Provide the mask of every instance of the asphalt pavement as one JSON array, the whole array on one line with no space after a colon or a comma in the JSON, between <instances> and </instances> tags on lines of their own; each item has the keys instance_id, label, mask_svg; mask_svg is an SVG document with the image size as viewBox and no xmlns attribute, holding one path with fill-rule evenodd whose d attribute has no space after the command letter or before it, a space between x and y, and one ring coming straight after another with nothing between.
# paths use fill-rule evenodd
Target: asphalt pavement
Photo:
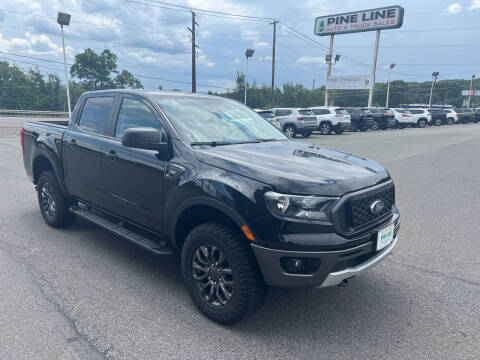
<instances>
[{"instance_id":1,"label":"asphalt pavement","mask_svg":"<svg viewBox=\"0 0 480 360\"><path fill-rule=\"evenodd\" d=\"M378 160L388 168L396 184L397 204L403 216L398 245L385 261L363 276L352 280L349 286L324 289L271 289L264 305L256 314L231 327L222 327L206 319L196 310L182 284L177 257L155 257L119 238L84 221L78 220L71 228L59 230L48 227L40 215L33 187L25 175L16 125L4 126L0 123L0 359L288 359L480 359L480 353L480 183L480 124L445 126L422 129L393 130L325 136L315 135L307 141Z\"/></svg>"}]
</instances>

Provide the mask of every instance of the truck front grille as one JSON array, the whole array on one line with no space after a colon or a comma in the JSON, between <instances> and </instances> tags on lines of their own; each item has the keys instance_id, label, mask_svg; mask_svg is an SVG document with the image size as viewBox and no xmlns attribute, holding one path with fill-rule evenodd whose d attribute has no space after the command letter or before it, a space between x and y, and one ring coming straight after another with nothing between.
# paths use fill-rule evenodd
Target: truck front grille
<instances>
[{"instance_id":1,"label":"truck front grille","mask_svg":"<svg viewBox=\"0 0 480 360\"><path fill-rule=\"evenodd\" d=\"M334 213L334 221L340 233L345 234L350 234L359 232L380 221L392 213L392 209L395 201L395 192L392 182L387 187L383 187L369 191L348 195L339 208ZM373 214L370 208L372 203L377 200L382 200L385 205L384 210L377 214Z\"/></svg>"}]
</instances>

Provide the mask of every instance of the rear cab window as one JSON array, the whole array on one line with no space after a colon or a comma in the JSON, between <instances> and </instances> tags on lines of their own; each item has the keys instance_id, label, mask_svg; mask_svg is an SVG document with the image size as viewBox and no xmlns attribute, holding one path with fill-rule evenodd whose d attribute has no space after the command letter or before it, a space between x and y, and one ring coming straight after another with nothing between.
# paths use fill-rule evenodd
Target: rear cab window
<instances>
[{"instance_id":1,"label":"rear cab window","mask_svg":"<svg viewBox=\"0 0 480 360\"><path fill-rule=\"evenodd\" d=\"M83 130L89 132L101 135L105 135L113 104L115 97L111 96L102 96L100 97L87 97L83 106L82 112L78 123L78 127Z\"/></svg>"}]
</instances>

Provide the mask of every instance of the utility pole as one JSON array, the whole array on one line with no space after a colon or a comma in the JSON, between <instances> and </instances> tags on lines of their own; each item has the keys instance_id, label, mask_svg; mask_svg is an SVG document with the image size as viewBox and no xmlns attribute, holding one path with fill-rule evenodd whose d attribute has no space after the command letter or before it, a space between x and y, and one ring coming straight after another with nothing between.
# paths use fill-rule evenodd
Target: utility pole
<instances>
[{"instance_id":1,"label":"utility pole","mask_svg":"<svg viewBox=\"0 0 480 360\"><path fill-rule=\"evenodd\" d=\"M328 106L328 102L329 94L327 86L328 80L331 74L332 59L333 51L334 34L330 35L330 39L329 52L327 56L327 73L325 89L325 93L324 106Z\"/></svg>"},{"instance_id":2,"label":"utility pole","mask_svg":"<svg viewBox=\"0 0 480 360\"><path fill-rule=\"evenodd\" d=\"M475 77L475 75L472 75L471 79L470 88L468 99L468 103L467 108L471 107L470 106L470 102L471 94L472 90L473 80Z\"/></svg>"},{"instance_id":3,"label":"utility pole","mask_svg":"<svg viewBox=\"0 0 480 360\"><path fill-rule=\"evenodd\" d=\"M269 24L272 25L273 23L273 31L272 52L272 73L271 94L271 107L275 106L274 105L275 87L275 57L276 37L276 24L280 21L276 20L273 20L273 22Z\"/></svg>"},{"instance_id":4,"label":"utility pole","mask_svg":"<svg viewBox=\"0 0 480 360\"><path fill-rule=\"evenodd\" d=\"M312 105L315 105L313 104L314 98L315 83L316 79L313 79L312 88Z\"/></svg>"},{"instance_id":5,"label":"utility pole","mask_svg":"<svg viewBox=\"0 0 480 360\"><path fill-rule=\"evenodd\" d=\"M198 26L198 24L195 19L196 15L194 11L192 9L192 27L190 28L186 28L191 32L192 44L192 93L196 93L196 48L198 47L196 44L196 26Z\"/></svg>"},{"instance_id":6,"label":"utility pole","mask_svg":"<svg viewBox=\"0 0 480 360\"><path fill-rule=\"evenodd\" d=\"M369 91L368 106L368 107L372 107L375 86L376 76L376 70L378 54L378 50L380 37L380 30L376 30L376 37L374 54L372 66L371 81L372 79L371 86L371 87Z\"/></svg>"},{"instance_id":7,"label":"utility pole","mask_svg":"<svg viewBox=\"0 0 480 360\"><path fill-rule=\"evenodd\" d=\"M433 72L432 75L433 78L431 88L429 104L429 108L431 108L433 95L433 92L435 84L439 75L439 72Z\"/></svg>"},{"instance_id":8,"label":"utility pole","mask_svg":"<svg viewBox=\"0 0 480 360\"><path fill-rule=\"evenodd\" d=\"M391 75L391 71L396 65L393 63L392 63L389 68L388 79L387 91L386 104L386 108L390 107L389 106L389 95L390 89Z\"/></svg>"}]
</instances>

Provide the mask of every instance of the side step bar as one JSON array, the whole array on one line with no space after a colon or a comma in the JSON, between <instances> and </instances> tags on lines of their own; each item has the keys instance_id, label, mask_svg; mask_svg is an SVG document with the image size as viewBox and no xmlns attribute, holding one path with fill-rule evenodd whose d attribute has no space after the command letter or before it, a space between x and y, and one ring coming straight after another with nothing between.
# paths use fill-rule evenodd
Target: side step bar
<instances>
[{"instance_id":1,"label":"side step bar","mask_svg":"<svg viewBox=\"0 0 480 360\"><path fill-rule=\"evenodd\" d=\"M125 222L119 219L116 219L112 216L103 213L102 211L94 209L88 206L78 206L76 205L69 208L70 211L83 218L123 238L132 242L157 255L172 255L176 252L172 248L168 246L166 241L161 239L155 241L143 235L126 228ZM136 228L132 224L129 228ZM152 238L156 236L152 234Z\"/></svg>"}]
</instances>

